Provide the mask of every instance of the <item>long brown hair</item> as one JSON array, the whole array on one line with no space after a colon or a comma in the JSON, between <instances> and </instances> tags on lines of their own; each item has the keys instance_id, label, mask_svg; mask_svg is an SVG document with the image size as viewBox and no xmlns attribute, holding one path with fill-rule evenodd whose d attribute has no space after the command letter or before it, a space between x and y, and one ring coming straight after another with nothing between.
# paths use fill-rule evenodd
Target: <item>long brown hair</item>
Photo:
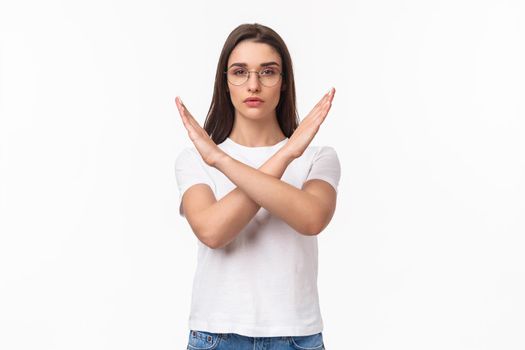
<instances>
[{"instance_id":1,"label":"long brown hair","mask_svg":"<svg viewBox=\"0 0 525 350\"><path fill-rule=\"evenodd\" d=\"M294 78L291 57L284 41L275 31L268 27L257 23L252 24L241 24L230 33L225 42L218 63L216 73L213 96L209 110L203 127L216 144L220 144L228 137L232 130L234 122L235 110L230 98L227 86L227 78L224 73L227 68L227 63L231 53L238 43L244 40L249 40L258 43L264 43L273 47L280 55L282 62L282 67L283 79L280 99L276 109L276 113L279 126L286 137L290 137L298 126L299 119L296 107L296 99Z\"/></svg>"}]
</instances>

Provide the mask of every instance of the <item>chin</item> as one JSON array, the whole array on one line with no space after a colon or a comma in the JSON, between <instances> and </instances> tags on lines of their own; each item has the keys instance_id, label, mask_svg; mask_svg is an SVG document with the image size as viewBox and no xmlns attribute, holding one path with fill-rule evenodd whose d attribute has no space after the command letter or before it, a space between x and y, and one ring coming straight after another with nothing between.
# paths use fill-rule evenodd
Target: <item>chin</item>
<instances>
[{"instance_id":1,"label":"chin","mask_svg":"<svg viewBox=\"0 0 525 350\"><path fill-rule=\"evenodd\" d=\"M242 110L241 114L247 118L252 119L262 119L268 115L269 114L268 111L259 109L252 108L248 108Z\"/></svg>"}]
</instances>

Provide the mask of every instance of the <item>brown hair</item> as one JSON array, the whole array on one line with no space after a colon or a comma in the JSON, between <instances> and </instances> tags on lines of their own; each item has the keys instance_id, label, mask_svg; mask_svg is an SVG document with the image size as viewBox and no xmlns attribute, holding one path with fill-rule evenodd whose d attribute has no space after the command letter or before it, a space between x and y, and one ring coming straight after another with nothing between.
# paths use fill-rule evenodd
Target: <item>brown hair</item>
<instances>
[{"instance_id":1,"label":"brown hair","mask_svg":"<svg viewBox=\"0 0 525 350\"><path fill-rule=\"evenodd\" d=\"M227 63L231 53L238 43L244 40L249 40L258 43L264 43L273 47L280 55L282 62L282 83L280 100L276 108L277 121L284 135L289 138L298 126L299 120L296 105L295 85L291 57L285 43L282 39L275 31L270 28L255 22L254 24L244 24L240 25L231 32L227 38L221 52L217 67L213 95L210 107L203 127L216 144L220 144L228 137L232 130L234 121L235 109L231 101L227 87L227 79L224 73L227 68Z\"/></svg>"}]
</instances>

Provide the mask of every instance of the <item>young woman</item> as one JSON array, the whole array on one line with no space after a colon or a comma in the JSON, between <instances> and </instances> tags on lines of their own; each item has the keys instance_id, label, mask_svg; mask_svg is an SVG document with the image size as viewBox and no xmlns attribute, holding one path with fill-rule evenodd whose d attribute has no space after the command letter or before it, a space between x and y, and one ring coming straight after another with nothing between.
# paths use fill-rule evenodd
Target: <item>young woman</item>
<instances>
[{"instance_id":1,"label":"young woman","mask_svg":"<svg viewBox=\"0 0 525 350\"><path fill-rule=\"evenodd\" d=\"M198 240L198 261L194 278L187 349L307 349L314 350L325 349L322 336L323 324L320 312L317 285L317 236L330 222L335 210L340 167L336 152L332 147L309 146L329 111L336 89L330 89L299 124L296 108L294 78L291 59L285 43L277 33L268 27L256 23L241 25L232 31L225 42L218 63L212 102L203 129L178 96L176 104L183 123L194 146L183 149L176 159L175 170L180 196L179 214L185 217Z\"/></svg>"}]
</instances>

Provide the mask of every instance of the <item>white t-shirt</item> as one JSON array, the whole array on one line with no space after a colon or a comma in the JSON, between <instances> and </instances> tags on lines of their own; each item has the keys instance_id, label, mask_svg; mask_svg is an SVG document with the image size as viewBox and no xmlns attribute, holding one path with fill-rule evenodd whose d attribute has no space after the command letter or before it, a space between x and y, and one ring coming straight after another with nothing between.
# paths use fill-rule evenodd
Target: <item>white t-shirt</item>
<instances>
[{"instance_id":1,"label":"white t-shirt","mask_svg":"<svg viewBox=\"0 0 525 350\"><path fill-rule=\"evenodd\" d=\"M198 251L197 269L194 276L191 309L189 319L189 329L220 333L235 333L249 337L301 336L319 333L324 329L320 311L317 285L318 259L317 236L306 236L298 232L262 207L232 242L223 248L211 249L197 239ZM175 172L180 195L179 213L183 217L182 196L189 187L199 183L208 184L218 201L237 187L223 173L205 163L193 145L182 150L175 161ZM301 189L304 182L310 179L321 179L332 185L336 191L340 177L340 163L334 148L326 146L309 146L300 157L291 162L280 180ZM287 142L288 138L272 146L249 147L238 144L228 137L219 147L232 157L245 164L257 169Z\"/></svg>"}]
</instances>

